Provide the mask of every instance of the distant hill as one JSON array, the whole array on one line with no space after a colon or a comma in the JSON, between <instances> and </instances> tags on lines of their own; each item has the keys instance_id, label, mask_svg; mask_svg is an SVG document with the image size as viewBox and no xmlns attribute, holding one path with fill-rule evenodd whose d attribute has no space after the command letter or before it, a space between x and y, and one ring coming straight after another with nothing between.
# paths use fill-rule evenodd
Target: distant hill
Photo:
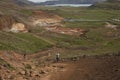
<instances>
[{"instance_id":1,"label":"distant hill","mask_svg":"<svg viewBox=\"0 0 120 80\"><path fill-rule=\"evenodd\" d=\"M49 1L38 3L34 3L30 1L26 0L3 0L5 1L9 2L14 3L20 6L27 6L40 5L48 5L61 4L93 4L94 3L106 1L107 0L57 0ZM2 0L2 2L4 1Z\"/></svg>"},{"instance_id":2,"label":"distant hill","mask_svg":"<svg viewBox=\"0 0 120 80\"><path fill-rule=\"evenodd\" d=\"M15 0L13 1L19 5L24 6L28 5L26 6L30 5L34 5L34 3L30 1L26 0Z\"/></svg>"},{"instance_id":3,"label":"distant hill","mask_svg":"<svg viewBox=\"0 0 120 80\"><path fill-rule=\"evenodd\" d=\"M51 1L48 1L40 3L37 4L44 5L48 5L61 4L92 4L96 2L107 1L105 0L55 0Z\"/></svg>"},{"instance_id":4,"label":"distant hill","mask_svg":"<svg viewBox=\"0 0 120 80\"><path fill-rule=\"evenodd\" d=\"M120 10L120 0L107 0L107 1L99 3L97 3L91 6L92 8L96 8L109 9L113 9Z\"/></svg>"}]
</instances>

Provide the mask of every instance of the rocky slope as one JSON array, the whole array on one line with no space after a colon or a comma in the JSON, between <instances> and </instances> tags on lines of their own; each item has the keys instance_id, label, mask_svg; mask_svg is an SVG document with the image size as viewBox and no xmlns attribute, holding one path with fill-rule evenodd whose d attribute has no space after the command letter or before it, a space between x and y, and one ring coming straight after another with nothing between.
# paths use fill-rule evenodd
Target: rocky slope
<instances>
[{"instance_id":1,"label":"rocky slope","mask_svg":"<svg viewBox=\"0 0 120 80\"><path fill-rule=\"evenodd\" d=\"M51 62L46 62L46 61L49 57L47 55L47 51L39 53L36 55L32 54L34 55L27 55L26 57L22 55L16 53L12 51L1 51L0 54L0 80L40 80L38 79L42 80L43 77L47 76L47 75L52 73L63 69L65 67L61 67L63 66L58 64L52 63L51 65Z\"/></svg>"},{"instance_id":2,"label":"rocky slope","mask_svg":"<svg viewBox=\"0 0 120 80\"><path fill-rule=\"evenodd\" d=\"M5 1L0 1L0 7L1 5L0 10L0 30L5 31L20 32L28 32L28 30L29 32L28 27L33 26L39 26L54 25L58 25L60 23L63 18L62 18L59 16L48 12L40 11L36 11L28 9L25 8L27 7L23 7L20 5L23 5L27 6L32 4L32 2L20 0L3 0ZM10 6L12 7L9 7Z\"/></svg>"},{"instance_id":3,"label":"rocky slope","mask_svg":"<svg viewBox=\"0 0 120 80\"><path fill-rule=\"evenodd\" d=\"M3 0L1 1L0 2L0 30L5 31L19 32L23 32L21 31L26 32L28 31L25 23L23 23L22 19L23 20L24 20L23 15L25 15L21 12L22 8L21 6L20 8L20 6L16 4L14 0ZM17 23L21 23L21 25L19 24ZM20 17L21 19L21 20L19 19ZM22 29L20 29L21 26ZM14 31L13 29L14 27ZM24 28L23 26L24 25Z\"/></svg>"}]
</instances>

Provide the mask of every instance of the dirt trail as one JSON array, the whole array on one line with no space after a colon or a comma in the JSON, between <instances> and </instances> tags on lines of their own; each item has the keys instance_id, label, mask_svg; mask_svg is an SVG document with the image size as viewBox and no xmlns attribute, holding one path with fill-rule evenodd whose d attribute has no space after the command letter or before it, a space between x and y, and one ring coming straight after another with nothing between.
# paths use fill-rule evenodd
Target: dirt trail
<instances>
[{"instance_id":1,"label":"dirt trail","mask_svg":"<svg viewBox=\"0 0 120 80\"><path fill-rule=\"evenodd\" d=\"M48 76L46 76L40 79L43 80L50 80L50 76L51 77L49 74Z\"/></svg>"},{"instance_id":2,"label":"dirt trail","mask_svg":"<svg viewBox=\"0 0 120 80\"><path fill-rule=\"evenodd\" d=\"M72 72L73 74L76 67L75 65L71 65L74 63L69 62L71 63L66 63L66 66L65 64L64 69L52 74L49 80L69 80L69 78L72 74Z\"/></svg>"},{"instance_id":3,"label":"dirt trail","mask_svg":"<svg viewBox=\"0 0 120 80\"><path fill-rule=\"evenodd\" d=\"M47 53L52 51L53 53L53 49L49 50L48 50L35 54L33 54L26 57L29 59L24 60L21 55L15 55L16 54L12 52L10 53L9 54L4 52L4 54L1 53L1 58L7 61L14 60L14 64L10 62L8 62L14 65L20 64L16 67L16 70L11 71L7 69L7 67L0 62L0 77L4 80L119 80L120 78L120 57L119 55L115 55L91 56L85 56L83 57L81 56L78 61L69 61L72 59L69 59L65 61L61 61L57 63L53 62L47 61L48 54ZM8 60L8 55L11 58L9 59ZM13 57L10 56L14 55ZM55 48L54 52L56 50ZM19 59L20 57L20 61Z\"/></svg>"},{"instance_id":4,"label":"dirt trail","mask_svg":"<svg viewBox=\"0 0 120 80\"><path fill-rule=\"evenodd\" d=\"M120 62L119 64L120 60L120 56L105 56L101 57L93 57L81 58L79 61L73 62L68 63L68 66L66 66L67 71L66 69L66 71L62 71L61 73L61 71L54 74L52 74L51 78L48 80L119 80L120 78Z\"/></svg>"}]
</instances>

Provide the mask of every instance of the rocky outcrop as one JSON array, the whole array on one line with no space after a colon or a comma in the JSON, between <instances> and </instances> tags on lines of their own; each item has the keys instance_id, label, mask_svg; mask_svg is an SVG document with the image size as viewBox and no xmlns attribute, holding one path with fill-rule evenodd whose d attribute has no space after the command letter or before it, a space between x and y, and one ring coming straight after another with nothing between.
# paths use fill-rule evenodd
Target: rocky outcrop
<instances>
[{"instance_id":1,"label":"rocky outcrop","mask_svg":"<svg viewBox=\"0 0 120 80\"><path fill-rule=\"evenodd\" d=\"M42 18L44 19L39 19L34 21L33 24L39 26L52 26L59 25L61 21L53 18L52 19L48 18Z\"/></svg>"},{"instance_id":2,"label":"rocky outcrop","mask_svg":"<svg viewBox=\"0 0 120 80\"><path fill-rule=\"evenodd\" d=\"M57 33L69 35L74 35L85 36L86 34L89 30L88 30L77 28L72 29L74 28L67 28L55 26L51 26L49 27L45 27L46 30Z\"/></svg>"},{"instance_id":3,"label":"rocky outcrop","mask_svg":"<svg viewBox=\"0 0 120 80\"><path fill-rule=\"evenodd\" d=\"M60 24L63 19L63 18L57 15L51 13L40 11L34 11L33 13L34 15L30 17L30 19L33 25L38 26L51 26L60 25Z\"/></svg>"},{"instance_id":4,"label":"rocky outcrop","mask_svg":"<svg viewBox=\"0 0 120 80\"><path fill-rule=\"evenodd\" d=\"M11 28L10 31L13 32L28 32L28 30L24 24L22 23L14 23Z\"/></svg>"},{"instance_id":5,"label":"rocky outcrop","mask_svg":"<svg viewBox=\"0 0 120 80\"><path fill-rule=\"evenodd\" d=\"M110 28L116 30L117 30L118 26L119 25L115 25L108 22L107 21L105 26L106 28Z\"/></svg>"},{"instance_id":6,"label":"rocky outcrop","mask_svg":"<svg viewBox=\"0 0 120 80\"><path fill-rule=\"evenodd\" d=\"M13 32L28 32L28 30L25 24L21 23L18 22L14 17L10 16L0 15L0 29L1 31L5 31L10 32L8 31Z\"/></svg>"}]
</instances>

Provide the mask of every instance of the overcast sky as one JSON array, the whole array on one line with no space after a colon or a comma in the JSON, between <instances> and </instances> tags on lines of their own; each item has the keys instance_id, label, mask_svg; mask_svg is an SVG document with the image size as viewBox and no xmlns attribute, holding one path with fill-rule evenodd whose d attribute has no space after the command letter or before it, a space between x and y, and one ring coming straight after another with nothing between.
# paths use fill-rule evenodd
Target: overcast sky
<instances>
[{"instance_id":1,"label":"overcast sky","mask_svg":"<svg viewBox=\"0 0 120 80\"><path fill-rule=\"evenodd\" d=\"M28 0L33 2L45 2L45 1L50 1L50 0ZM51 1L52 1L52 0Z\"/></svg>"}]
</instances>

